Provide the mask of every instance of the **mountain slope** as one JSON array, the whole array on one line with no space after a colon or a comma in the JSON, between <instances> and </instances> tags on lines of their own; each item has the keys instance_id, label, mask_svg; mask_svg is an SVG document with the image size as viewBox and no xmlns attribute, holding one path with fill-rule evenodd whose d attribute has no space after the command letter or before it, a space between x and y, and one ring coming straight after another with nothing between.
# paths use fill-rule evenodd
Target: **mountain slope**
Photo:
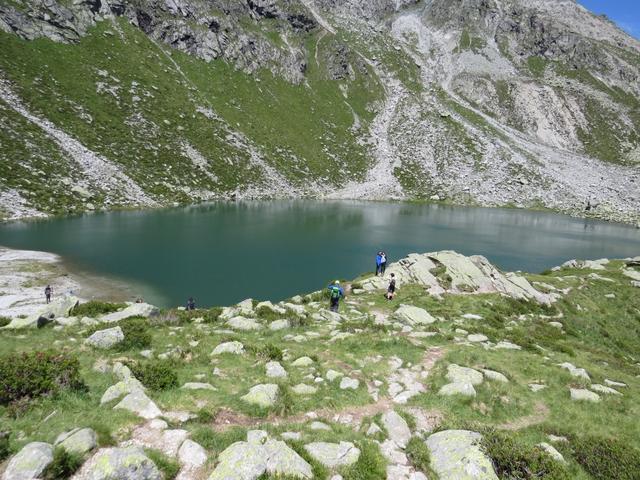
<instances>
[{"instance_id":1,"label":"mountain slope","mask_svg":"<svg viewBox=\"0 0 640 480\"><path fill-rule=\"evenodd\" d=\"M0 208L4 217L58 213L237 197L430 198L454 203L542 207L632 222L640 221L640 81L640 44L602 17L595 16L572 1L463 0L340 2L333 0L163 1L89 2L10 0L0 6L0 116L4 126L0 132ZM599 206L585 214L586 202Z\"/></svg>"}]
</instances>

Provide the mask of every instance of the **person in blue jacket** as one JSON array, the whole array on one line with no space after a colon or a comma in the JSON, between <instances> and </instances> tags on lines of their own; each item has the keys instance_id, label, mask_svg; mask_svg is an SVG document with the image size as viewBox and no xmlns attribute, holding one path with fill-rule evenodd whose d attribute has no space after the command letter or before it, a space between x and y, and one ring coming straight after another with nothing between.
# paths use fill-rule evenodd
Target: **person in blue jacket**
<instances>
[{"instance_id":1,"label":"person in blue jacket","mask_svg":"<svg viewBox=\"0 0 640 480\"><path fill-rule=\"evenodd\" d=\"M376 277L381 272L382 258L382 252L379 251L376 256Z\"/></svg>"},{"instance_id":2,"label":"person in blue jacket","mask_svg":"<svg viewBox=\"0 0 640 480\"><path fill-rule=\"evenodd\" d=\"M328 289L330 293L330 310L334 312L338 311L340 299L344 296L344 290L340 287L340 283L337 279L333 284L329 285Z\"/></svg>"}]
</instances>

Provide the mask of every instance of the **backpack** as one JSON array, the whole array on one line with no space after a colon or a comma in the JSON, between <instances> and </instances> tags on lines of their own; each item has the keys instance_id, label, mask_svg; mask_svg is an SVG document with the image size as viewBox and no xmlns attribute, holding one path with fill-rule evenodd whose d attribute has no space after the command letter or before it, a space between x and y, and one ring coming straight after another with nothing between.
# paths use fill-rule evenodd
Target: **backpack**
<instances>
[{"instance_id":1,"label":"backpack","mask_svg":"<svg viewBox=\"0 0 640 480\"><path fill-rule=\"evenodd\" d=\"M331 299L338 299L340 296L340 289L337 287L331 287Z\"/></svg>"}]
</instances>

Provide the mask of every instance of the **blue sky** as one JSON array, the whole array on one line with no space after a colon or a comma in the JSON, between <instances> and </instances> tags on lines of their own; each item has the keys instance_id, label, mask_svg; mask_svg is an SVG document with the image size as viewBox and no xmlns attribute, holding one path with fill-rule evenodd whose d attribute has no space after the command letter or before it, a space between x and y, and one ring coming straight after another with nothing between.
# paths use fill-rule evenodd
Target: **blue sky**
<instances>
[{"instance_id":1,"label":"blue sky","mask_svg":"<svg viewBox=\"0 0 640 480\"><path fill-rule=\"evenodd\" d=\"M617 23L620 27L636 37L640 38L640 0L578 0L578 2L596 14L605 14L611 19Z\"/></svg>"}]
</instances>

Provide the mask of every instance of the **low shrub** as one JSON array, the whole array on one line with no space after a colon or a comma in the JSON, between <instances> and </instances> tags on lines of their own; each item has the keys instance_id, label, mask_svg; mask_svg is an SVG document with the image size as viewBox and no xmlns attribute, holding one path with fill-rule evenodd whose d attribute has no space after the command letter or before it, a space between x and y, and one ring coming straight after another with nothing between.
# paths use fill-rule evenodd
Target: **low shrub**
<instances>
[{"instance_id":1,"label":"low shrub","mask_svg":"<svg viewBox=\"0 0 640 480\"><path fill-rule=\"evenodd\" d=\"M500 478L511 480L545 479L550 480L570 480L571 476L563 465L550 457L547 453L536 447L531 447L519 441L511 435L493 430L489 430L483 434L483 438L481 446L483 450L492 460L496 472Z\"/></svg>"},{"instance_id":2,"label":"low shrub","mask_svg":"<svg viewBox=\"0 0 640 480\"><path fill-rule=\"evenodd\" d=\"M164 480L172 480L176 477L180 470L180 465L177 461L170 458L165 455L157 450L147 449L145 452L148 456L163 474Z\"/></svg>"},{"instance_id":3,"label":"low shrub","mask_svg":"<svg viewBox=\"0 0 640 480\"><path fill-rule=\"evenodd\" d=\"M384 480L387 478L386 471L386 461L382 456L376 443L368 442L359 442L358 446L362 452L356 463L344 469L343 478L346 480Z\"/></svg>"},{"instance_id":4,"label":"low shrub","mask_svg":"<svg viewBox=\"0 0 640 480\"><path fill-rule=\"evenodd\" d=\"M269 360L281 361L283 358L283 351L277 346L273 344L269 343L262 345L257 346L255 345L248 345L245 347L247 351L262 359Z\"/></svg>"},{"instance_id":5,"label":"low shrub","mask_svg":"<svg viewBox=\"0 0 640 480\"><path fill-rule=\"evenodd\" d=\"M71 312L72 315L78 317L90 317L94 318L98 316L115 312L127 306L121 303L111 303L96 301L91 301L76 305Z\"/></svg>"},{"instance_id":6,"label":"low shrub","mask_svg":"<svg viewBox=\"0 0 640 480\"><path fill-rule=\"evenodd\" d=\"M70 478L79 468L82 464L83 460L81 454L69 452L63 448L59 447L54 450L52 462L48 465L43 475L44 480L64 480Z\"/></svg>"},{"instance_id":7,"label":"low shrub","mask_svg":"<svg viewBox=\"0 0 640 480\"><path fill-rule=\"evenodd\" d=\"M266 306L262 306L258 308L255 311L258 318L269 321L277 320L283 317L282 315L274 311L270 308Z\"/></svg>"},{"instance_id":8,"label":"low shrub","mask_svg":"<svg viewBox=\"0 0 640 480\"><path fill-rule=\"evenodd\" d=\"M147 320L143 318L132 318L117 322L124 334L125 339L114 347L122 351L136 349L140 350L151 347L152 341L152 337L149 324Z\"/></svg>"},{"instance_id":9,"label":"low shrub","mask_svg":"<svg viewBox=\"0 0 640 480\"><path fill-rule=\"evenodd\" d=\"M77 357L69 354L52 351L38 351L29 353L14 353L0 357L0 405L7 405L24 399L33 398L45 395L56 395L59 391L68 389L81 390L86 388L80 377L79 371L80 365Z\"/></svg>"},{"instance_id":10,"label":"low shrub","mask_svg":"<svg viewBox=\"0 0 640 480\"><path fill-rule=\"evenodd\" d=\"M7 317L1 316L0 317L0 328L5 326L11 323L11 319Z\"/></svg>"},{"instance_id":11,"label":"low shrub","mask_svg":"<svg viewBox=\"0 0 640 480\"><path fill-rule=\"evenodd\" d=\"M597 480L606 480L610 479L623 480L638 480L640 473L640 450L619 439L584 436L571 437L570 443L573 457L591 477Z\"/></svg>"},{"instance_id":12,"label":"low shrub","mask_svg":"<svg viewBox=\"0 0 640 480\"><path fill-rule=\"evenodd\" d=\"M172 362L164 360L153 360L148 362L131 364L129 366L133 374L143 385L152 390L167 390L178 386L178 374Z\"/></svg>"}]
</instances>

